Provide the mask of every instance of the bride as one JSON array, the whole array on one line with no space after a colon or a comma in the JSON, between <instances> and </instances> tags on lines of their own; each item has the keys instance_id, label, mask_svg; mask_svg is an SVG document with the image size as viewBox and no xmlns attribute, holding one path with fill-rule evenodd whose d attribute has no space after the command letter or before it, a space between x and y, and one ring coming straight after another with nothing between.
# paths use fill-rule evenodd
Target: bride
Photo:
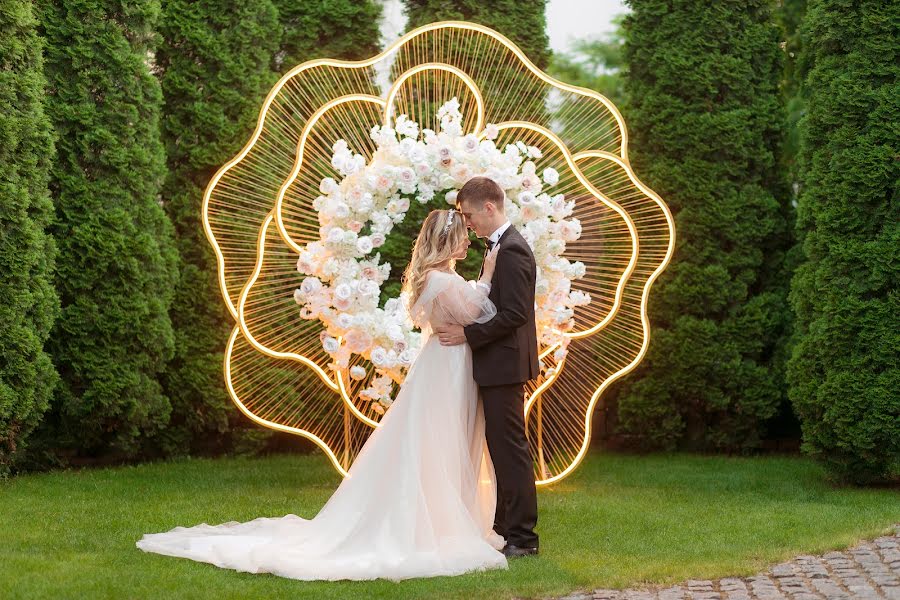
<instances>
[{"instance_id":1,"label":"bride","mask_svg":"<svg viewBox=\"0 0 900 600\"><path fill-rule=\"evenodd\" d=\"M423 346L392 405L365 443L341 484L311 521L292 514L277 518L259 518L245 523L229 522L214 526L177 527L168 532L144 535L136 546L145 551L211 563L220 567L255 573L265 572L301 580L363 580L381 578L395 580L509 568L502 550L505 540L492 530L496 500L496 479L485 440L483 411L472 372L472 354L468 345L442 346L432 331L440 325L487 322L497 310L487 297L496 260L497 246L487 255L481 280L473 286L454 271L455 260L465 258L469 243L467 228L458 211L434 210L425 219L403 279L413 321L422 331Z\"/></svg>"}]
</instances>

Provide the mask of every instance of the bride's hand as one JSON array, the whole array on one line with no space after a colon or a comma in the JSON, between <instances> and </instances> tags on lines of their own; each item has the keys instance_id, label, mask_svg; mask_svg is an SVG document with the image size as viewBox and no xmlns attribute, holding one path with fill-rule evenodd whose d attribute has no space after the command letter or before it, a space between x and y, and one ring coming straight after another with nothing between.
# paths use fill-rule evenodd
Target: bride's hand
<instances>
[{"instance_id":1,"label":"bride's hand","mask_svg":"<svg viewBox=\"0 0 900 600\"><path fill-rule=\"evenodd\" d=\"M482 275L480 280L487 283L490 283L495 269L497 256L499 249L499 244L496 244L487 254L485 257Z\"/></svg>"}]
</instances>

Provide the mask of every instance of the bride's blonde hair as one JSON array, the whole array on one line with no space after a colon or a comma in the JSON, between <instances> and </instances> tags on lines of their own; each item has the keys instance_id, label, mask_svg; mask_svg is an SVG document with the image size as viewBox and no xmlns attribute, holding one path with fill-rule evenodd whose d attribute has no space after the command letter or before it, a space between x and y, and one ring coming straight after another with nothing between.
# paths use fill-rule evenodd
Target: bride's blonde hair
<instances>
[{"instance_id":1,"label":"bride's blonde hair","mask_svg":"<svg viewBox=\"0 0 900 600\"><path fill-rule=\"evenodd\" d=\"M414 246L411 258L402 278L403 291L407 293L409 306L414 305L424 289L428 272L446 264L451 264L454 251L468 235L467 229L462 216L457 210L450 210L432 210L425 219ZM448 218L451 211L454 213L452 222L447 228Z\"/></svg>"}]
</instances>

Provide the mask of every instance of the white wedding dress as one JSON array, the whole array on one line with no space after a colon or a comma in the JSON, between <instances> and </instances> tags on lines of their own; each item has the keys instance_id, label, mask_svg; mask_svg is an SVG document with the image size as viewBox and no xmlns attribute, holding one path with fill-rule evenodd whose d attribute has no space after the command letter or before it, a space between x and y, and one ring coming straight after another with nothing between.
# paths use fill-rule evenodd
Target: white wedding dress
<instances>
[{"instance_id":1,"label":"white wedding dress","mask_svg":"<svg viewBox=\"0 0 900 600\"><path fill-rule=\"evenodd\" d=\"M264 572L301 580L364 580L382 578L393 580L457 574L509 567L501 550L505 540L492 530L496 498L496 480L485 440L483 411L472 374L472 353L468 345L444 346L430 333L437 324L486 322L497 312L487 296L455 273L432 271L410 315L423 332L423 346L396 398L359 453L341 484L316 516L310 520L291 514L276 518L259 518L245 523L229 522L214 526L177 527L168 532L144 535L136 546L145 551L186 558L244 572Z\"/></svg>"}]
</instances>

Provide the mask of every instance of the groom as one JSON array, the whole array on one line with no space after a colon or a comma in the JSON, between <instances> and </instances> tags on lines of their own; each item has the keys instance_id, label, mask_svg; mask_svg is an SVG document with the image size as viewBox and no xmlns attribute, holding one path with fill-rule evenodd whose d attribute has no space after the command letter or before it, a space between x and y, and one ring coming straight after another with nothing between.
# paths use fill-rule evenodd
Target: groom
<instances>
[{"instance_id":1,"label":"groom","mask_svg":"<svg viewBox=\"0 0 900 600\"><path fill-rule=\"evenodd\" d=\"M459 190L457 198L458 209L477 236L485 238L488 249L500 244L488 297L497 307L497 315L487 323L437 328L436 332L442 345L455 345L468 342L473 352L473 374L480 388L486 424L486 438L496 473L498 492L494 529L508 541L503 551L507 558L538 554L538 537L534 530L537 520L537 503L533 467L524 425L524 386L527 381L538 377L539 372L534 304L535 300L536 262L528 244L518 231L512 227L504 212L505 194L497 183L487 177L474 177Z\"/></svg>"}]
</instances>

